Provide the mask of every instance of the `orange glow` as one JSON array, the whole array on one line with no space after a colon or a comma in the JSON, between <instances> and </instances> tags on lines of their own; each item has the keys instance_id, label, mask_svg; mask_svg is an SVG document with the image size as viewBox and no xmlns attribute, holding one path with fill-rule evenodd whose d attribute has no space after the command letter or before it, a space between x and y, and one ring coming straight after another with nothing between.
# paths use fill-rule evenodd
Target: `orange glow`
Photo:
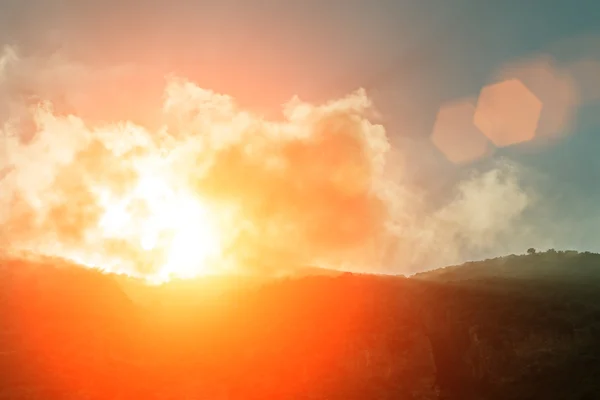
<instances>
[{"instance_id":1,"label":"orange glow","mask_svg":"<svg viewBox=\"0 0 600 400\"><path fill-rule=\"evenodd\" d=\"M214 217L214 212L202 198L176 179L176 170L167 158L159 157L147 149L146 154L124 158L122 163L129 176L128 182L104 172L105 179L95 179L88 189L89 193L80 202L60 203L49 211L52 233L57 236L64 236L63 241L50 244L41 244L25 248L31 252L58 256L86 266L99 268L107 271L143 277L150 282L161 283L174 278L188 278L217 273L219 258L221 254L221 234ZM77 197L79 189L68 185L67 178L76 178L76 167L85 167L84 160L97 163L103 167L101 152L94 151L80 154L80 158L58 175L54 182L73 199ZM93 208L93 212L81 215L85 208ZM71 213L81 216L74 219ZM127 268L135 264L135 269ZM76 208L72 212L69 207ZM96 246L102 246L101 251Z\"/></svg>"},{"instance_id":2,"label":"orange glow","mask_svg":"<svg viewBox=\"0 0 600 400\"><path fill-rule=\"evenodd\" d=\"M154 283L209 274L274 271L293 265L327 265L336 269L347 254L365 254L361 262L371 266L381 260L382 246L394 234L386 222L392 199L387 193L388 183L383 166L389 146L384 127L370 123L365 115L371 104L363 90L323 105L313 105L294 99L284 107L284 121L268 121L238 107L231 97L200 88L187 80L171 79L166 89L158 128L139 126L130 121L92 125L82 117L58 115L49 104L37 104L29 110L33 124L33 137L28 141L19 140L20 132L6 138L7 158L0 167L9 171L0 182L0 211L0 236L9 252L24 252L66 259L86 266L142 278Z\"/></svg>"},{"instance_id":3,"label":"orange glow","mask_svg":"<svg viewBox=\"0 0 600 400\"><path fill-rule=\"evenodd\" d=\"M100 227L104 237L119 238L124 233L133 235L144 252L158 252L164 261L159 267L153 279L164 280L170 277L189 278L211 272L208 263L221 252L219 234L210 218L209 209L198 199L188 193L177 191L170 187L165 179L149 175L141 178L127 198L107 202L104 213L100 219Z\"/></svg>"}]
</instances>

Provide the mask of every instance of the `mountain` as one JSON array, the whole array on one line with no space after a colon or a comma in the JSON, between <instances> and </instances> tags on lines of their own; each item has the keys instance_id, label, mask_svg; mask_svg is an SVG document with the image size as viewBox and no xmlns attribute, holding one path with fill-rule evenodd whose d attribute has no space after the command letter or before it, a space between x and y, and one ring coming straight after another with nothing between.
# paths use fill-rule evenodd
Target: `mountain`
<instances>
[{"instance_id":1,"label":"mountain","mask_svg":"<svg viewBox=\"0 0 600 400\"><path fill-rule=\"evenodd\" d=\"M600 255L586 253L552 252L522 256L511 256L437 270L410 278L355 274L322 275L313 270L304 276L269 279L215 277L148 287L140 282L51 260L0 260L1 303L0 348L0 398L23 399L375 399L592 399L600 397L600 386L595 378L600 375Z\"/></svg>"},{"instance_id":2,"label":"mountain","mask_svg":"<svg viewBox=\"0 0 600 400\"><path fill-rule=\"evenodd\" d=\"M596 379L600 374L600 255L570 251L558 252L552 250L544 253L505 257L441 269L418 275L413 278L422 285L418 295L433 322L429 333L432 344L437 343L438 382L450 392L459 393L465 387L475 390L482 399L594 399L600 397L600 386Z\"/></svg>"}]
</instances>

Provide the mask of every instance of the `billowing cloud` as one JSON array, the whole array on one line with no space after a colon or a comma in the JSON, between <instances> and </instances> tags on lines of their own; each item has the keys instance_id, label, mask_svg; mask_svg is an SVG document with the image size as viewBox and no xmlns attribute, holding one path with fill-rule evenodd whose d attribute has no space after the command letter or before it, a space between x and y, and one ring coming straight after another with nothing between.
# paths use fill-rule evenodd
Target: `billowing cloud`
<instances>
[{"instance_id":1,"label":"billowing cloud","mask_svg":"<svg viewBox=\"0 0 600 400\"><path fill-rule=\"evenodd\" d=\"M521 182L521 167L507 160L502 160L486 170L474 172L455 186L448 200L434 208L425 201L405 192L405 197L414 199L409 206L397 214L402 216L394 226L395 238L389 250L392 255L388 260L393 260L393 265L402 265L404 272L410 273L462 262L469 259L498 256L513 252L521 252L524 243L538 243L543 236L525 221L524 214L531 207L535 205L537 199L533 191L524 189Z\"/></svg>"},{"instance_id":2,"label":"billowing cloud","mask_svg":"<svg viewBox=\"0 0 600 400\"><path fill-rule=\"evenodd\" d=\"M454 201L433 210L395 168L404 149L391 148L384 127L372 122L372 103L363 90L318 106L294 98L283 107L283 121L269 121L239 107L233 98L202 88L186 79L167 78L162 107L153 109L153 101L146 102L139 115L153 114L157 123L145 125L121 118L122 113L111 114L109 99L95 96L99 86L90 80L91 75L105 84L120 82L127 67L88 70L86 66L57 59L22 59L10 48L2 58L2 134L0 196L0 237L3 250L18 250L69 258L81 263L133 274L160 277L171 274L186 276L202 273L203 265L241 270L264 271L308 264L357 270L408 272L459 260L471 251L490 250L520 227L520 217L531 201L519 185L517 168L502 166L459 183ZM93 107L107 107L103 119L88 117ZM60 99L68 98L70 106L60 111Z\"/></svg>"}]
</instances>

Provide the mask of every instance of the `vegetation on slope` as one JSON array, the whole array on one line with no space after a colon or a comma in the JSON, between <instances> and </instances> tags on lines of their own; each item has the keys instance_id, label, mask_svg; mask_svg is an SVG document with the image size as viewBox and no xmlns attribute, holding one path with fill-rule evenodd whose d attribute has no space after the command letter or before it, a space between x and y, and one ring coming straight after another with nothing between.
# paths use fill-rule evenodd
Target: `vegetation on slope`
<instances>
[{"instance_id":1,"label":"vegetation on slope","mask_svg":"<svg viewBox=\"0 0 600 400\"><path fill-rule=\"evenodd\" d=\"M534 253L524 256L510 256L446 268L419 275L414 278L424 285L419 298L425 301L425 308L438 318L436 327L429 332L433 342L436 335L446 329L443 348L437 354L444 354L451 347L455 353L448 358L448 386L456 385L455 392L466 385L477 389L481 398L514 399L584 399L600 397L600 385L597 380L600 373L600 254L551 251L543 253ZM442 380L444 373L443 360L437 360ZM464 359L464 363L457 363L455 359Z\"/></svg>"},{"instance_id":2,"label":"vegetation on slope","mask_svg":"<svg viewBox=\"0 0 600 400\"><path fill-rule=\"evenodd\" d=\"M512 256L433 271L410 278L346 274L339 276L312 276L268 281L219 279L207 281L141 290L144 301L132 300L131 293L141 293L138 283L93 271L51 262L0 261L2 316L0 330L0 398L15 399L179 399L184 398L217 399L591 399L600 396L600 328L600 255L549 252L522 256Z\"/></svg>"}]
</instances>

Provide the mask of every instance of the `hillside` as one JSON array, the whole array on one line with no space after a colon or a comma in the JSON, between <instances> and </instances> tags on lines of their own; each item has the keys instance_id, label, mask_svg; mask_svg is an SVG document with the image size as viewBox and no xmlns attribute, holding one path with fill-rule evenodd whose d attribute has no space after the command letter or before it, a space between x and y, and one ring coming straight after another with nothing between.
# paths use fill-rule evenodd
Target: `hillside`
<instances>
[{"instance_id":1,"label":"hillside","mask_svg":"<svg viewBox=\"0 0 600 400\"><path fill-rule=\"evenodd\" d=\"M600 396L600 386L595 379L600 373L600 297L599 256L591 254L547 253L524 256L512 256L438 270L410 278L349 274L334 276L309 276L268 280L217 278L144 288L138 282L60 263L5 260L0 262L2 286L0 340L0 399L185 399L592 399Z\"/></svg>"},{"instance_id":2,"label":"hillside","mask_svg":"<svg viewBox=\"0 0 600 400\"><path fill-rule=\"evenodd\" d=\"M448 356L449 385L459 387L468 381L488 398L507 399L591 399L600 397L600 386L596 379L600 372L600 254L549 251L525 256L510 256L441 269L418 275L413 278L423 285L419 298L425 301L425 308L438 318L430 332L431 339L445 331L447 336L439 340L455 353ZM444 376L443 360L436 363ZM455 359L465 359L461 364Z\"/></svg>"}]
</instances>

